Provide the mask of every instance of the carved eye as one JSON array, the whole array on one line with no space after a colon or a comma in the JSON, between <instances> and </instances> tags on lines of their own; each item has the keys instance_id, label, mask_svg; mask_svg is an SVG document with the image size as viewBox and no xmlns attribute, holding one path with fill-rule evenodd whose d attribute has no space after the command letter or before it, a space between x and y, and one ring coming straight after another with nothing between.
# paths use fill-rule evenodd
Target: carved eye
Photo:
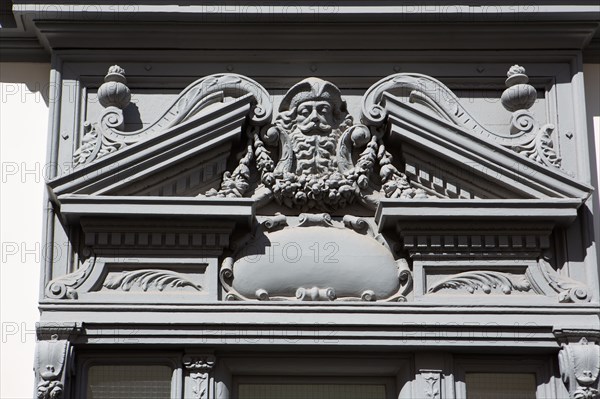
<instances>
[{"instance_id":1,"label":"carved eye","mask_svg":"<svg viewBox=\"0 0 600 399\"><path fill-rule=\"evenodd\" d=\"M309 115L311 111L310 110L308 107L301 107L300 109L299 107L298 113L303 116L305 116L305 117Z\"/></svg>"},{"instance_id":2,"label":"carved eye","mask_svg":"<svg viewBox=\"0 0 600 399\"><path fill-rule=\"evenodd\" d=\"M328 105L323 105L319 107L319 113L324 114L328 113L330 110L330 106Z\"/></svg>"}]
</instances>

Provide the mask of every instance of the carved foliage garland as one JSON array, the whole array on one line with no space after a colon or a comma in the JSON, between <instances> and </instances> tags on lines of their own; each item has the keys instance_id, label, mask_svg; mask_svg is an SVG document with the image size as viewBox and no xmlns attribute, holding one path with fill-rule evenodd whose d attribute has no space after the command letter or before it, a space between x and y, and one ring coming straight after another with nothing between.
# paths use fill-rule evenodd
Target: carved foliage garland
<instances>
[{"instance_id":1,"label":"carved foliage garland","mask_svg":"<svg viewBox=\"0 0 600 399\"><path fill-rule=\"evenodd\" d=\"M575 303L590 302L592 296L587 286L583 283L561 275L554 270L548 261L544 258L540 258L537 263L537 267L546 281L544 282L553 289L558 295L558 301L562 303Z\"/></svg>"}]
</instances>

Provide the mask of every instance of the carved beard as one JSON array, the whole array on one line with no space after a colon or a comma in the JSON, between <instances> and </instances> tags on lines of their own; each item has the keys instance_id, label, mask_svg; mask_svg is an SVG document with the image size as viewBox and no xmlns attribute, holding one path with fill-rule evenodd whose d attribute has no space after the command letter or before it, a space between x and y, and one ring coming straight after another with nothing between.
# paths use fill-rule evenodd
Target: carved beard
<instances>
[{"instance_id":1,"label":"carved beard","mask_svg":"<svg viewBox=\"0 0 600 399\"><path fill-rule=\"evenodd\" d=\"M305 135L296 127L290 135L295 156L296 174L301 175L321 175L331 173L337 169L335 158L338 141L341 132L336 129L332 130L328 135Z\"/></svg>"}]
</instances>

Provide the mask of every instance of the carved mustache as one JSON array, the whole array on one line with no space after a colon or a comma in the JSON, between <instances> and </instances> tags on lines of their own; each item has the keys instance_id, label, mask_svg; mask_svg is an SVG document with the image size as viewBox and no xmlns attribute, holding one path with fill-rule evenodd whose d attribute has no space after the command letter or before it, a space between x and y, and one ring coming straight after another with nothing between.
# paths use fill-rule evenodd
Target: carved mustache
<instances>
[{"instance_id":1,"label":"carved mustache","mask_svg":"<svg viewBox=\"0 0 600 399\"><path fill-rule=\"evenodd\" d=\"M319 122L311 121L300 125L298 125L298 128L304 133L308 132L317 128L320 130L325 132L329 132L332 128L332 126L326 123L322 122Z\"/></svg>"}]
</instances>

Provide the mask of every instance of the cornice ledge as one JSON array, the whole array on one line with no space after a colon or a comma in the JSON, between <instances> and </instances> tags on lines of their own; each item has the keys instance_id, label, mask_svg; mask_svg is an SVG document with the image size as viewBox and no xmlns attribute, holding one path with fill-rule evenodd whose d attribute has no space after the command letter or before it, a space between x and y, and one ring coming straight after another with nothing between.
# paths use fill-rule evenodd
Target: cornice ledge
<instances>
[{"instance_id":1,"label":"cornice ledge","mask_svg":"<svg viewBox=\"0 0 600 399\"><path fill-rule=\"evenodd\" d=\"M558 326L553 329L553 333L559 343L562 344L574 343L579 342L582 337L586 337L587 341L600 342L600 325L596 326L584 326L562 327Z\"/></svg>"},{"instance_id":2,"label":"cornice ledge","mask_svg":"<svg viewBox=\"0 0 600 399\"><path fill-rule=\"evenodd\" d=\"M558 199L534 199L428 199L424 200L382 199L376 211L375 219L380 231L402 221L421 221L427 219L443 222L454 221L463 221L471 226L475 222L493 222L497 221L510 222L544 222L557 225L569 225L577 217L577 209L583 204L581 199Z\"/></svg>"},{"instance_id":3,"label":"cornice ledge","mask_svg":"<svg viewBox=\"0 0 600 399\"><path fill-rule=\"evenodd\" d=\"M162 218L166 217L173 218L179 217L189 219L232 221L250 225L255 215L255 201L250 198L217 198L195 197L155 197L133 196L105 196L83 195L64 195L57 198L61 216L70 224L79 222L82 217L108 217Z\"/></svg>"},{"instance_id":4,"label":"cornice ledge","mask_svg":"<svg viewBox=\"0 0 600 399\"><path fill-rule=\"evenodd\" d=\"M57 339L64 340L69 340L74 337L82 334L84 330L83 322L49 322L40 322L36 323L36 335L38 340L50 340L54 335Z\"/></svg>"}]
</instances>

